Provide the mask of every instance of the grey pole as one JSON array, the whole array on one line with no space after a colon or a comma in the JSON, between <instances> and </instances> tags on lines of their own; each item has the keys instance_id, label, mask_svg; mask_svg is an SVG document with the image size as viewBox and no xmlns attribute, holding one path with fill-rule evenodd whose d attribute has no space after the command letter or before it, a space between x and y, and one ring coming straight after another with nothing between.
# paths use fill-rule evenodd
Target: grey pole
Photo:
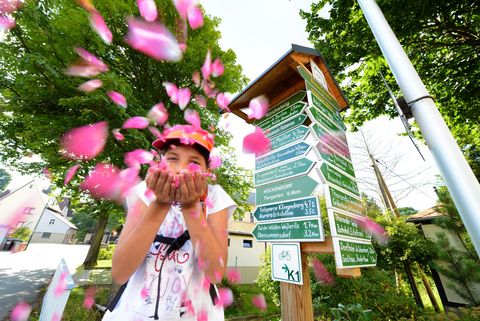
<instances>
[{"instance_id":1,"label":"grey pole","mask_svg":"<svg viewBox=\"0 0 480 321\"><path fill-rule=\"evenodd\" d=\"M449 191L471 238L478 255L480 256L480 186L474 174L435 105L435 104L395 35L391 29L382 12L374 0L358 0L359 4L374 35L406 100L410 104L414 117L447 185Z\"/></svg>"}]
</instances>

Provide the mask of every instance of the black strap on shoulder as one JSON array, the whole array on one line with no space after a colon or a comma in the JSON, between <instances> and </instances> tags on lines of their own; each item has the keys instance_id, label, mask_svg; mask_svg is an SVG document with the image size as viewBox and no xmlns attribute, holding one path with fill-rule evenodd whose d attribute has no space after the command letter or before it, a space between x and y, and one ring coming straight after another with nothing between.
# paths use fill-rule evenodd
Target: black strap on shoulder
<instances>
[{"instance_id":1,"label":"black strap on shoulder","mask_svg":"<svg viewBox=\"0 0 480 321\"><path fill-rule=\"evenodd\" d=\"M113 312L113 311L121 297L128 283L128 280L127 282L121 285L112 301L107 305L107 310L111 311L109 312Z\"/></svg>"}]
</instances>

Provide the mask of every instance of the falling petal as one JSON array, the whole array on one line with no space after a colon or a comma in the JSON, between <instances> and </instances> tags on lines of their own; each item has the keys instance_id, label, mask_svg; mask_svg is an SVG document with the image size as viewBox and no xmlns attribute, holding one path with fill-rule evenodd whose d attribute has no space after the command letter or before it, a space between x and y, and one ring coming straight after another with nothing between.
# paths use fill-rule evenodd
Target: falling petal
<instances>
[{"instance_id":1,"label":"falling petal","mask_svg":"<svg viewBox=\"0 0 480 321\"><path fill-rule=\"evenodd\" d=\"M75 50L82 60L89 64L93 65L96 68L101 72L105 72L109 70L108 66L100 59L91 53L84 49L76 46Z\"/></svg>"},{"instance_id":2,"label":"falling petal","mask_svg":"<svg viewBox=\"0 0 480 321\"><path fill-rule=\"evenodd\" d=\"M204 21L203 16L203 14L201 10L197 5L192 5L188 10L188 20L189 24L192 29L197 29L203 26Z\"/></svg>"},{"instance_id":3,"label":"falling petal","mask_svg":"<svg viewBox=\"0 0 480 321\"><path fill-rule=\"evenodd\" d=\"M43 168L42 171L42 173L47 179L52 180L52 175L49 169L47 168Z\"/></svg>"},{"instance_id":4,"label":"falling petal","mask_svg":"<svg viewBox=\"0 0 480 321\"><path fill-rule=\"evenodd\" d=\"M162 134L156 127L151 126L147 128L149 129L149 130L156 138L157 139L163 139L161 140L165 141L165 137Z\"/></svg>"},{"instance_id":5,"label":"falling petal","mask_svg":"<svg viewBox=\"0 0 480 321\"><path fill-rule=\"evenodd\" d=\"M149 189L147 189L144 194L146 198L151 200L155 198L155 194L153 190Z\"/></svg>"},{"instance_id":6,"label":"falling petal","mask_svg":"<svg viewBox=\"0 0 480 321\"><path fill-rule=\"evenodd\" d=\"M179 45L178 45L180 50L181 50L182 53L185 53L187 49L187 45L184 43L179 43Z\"/></svg>"},{"instance_id":7,"label":"falling petal","mask_svg":"<svg viewBox=\"0 0 480 321\"><path fill-rule=\"evenodd\" d=\"M61 319L61 315L57 314L59 313L54 313L52 316L51 321L60 321Z\"/></svg>"},{"instance_id":8,"label":"falling petal","mask_svg":"<svg viewBox=\"0 0 480 321\"><path fill-rule=\"evenodd\" d=\"M208 51L203 65L201 68L202 75L205 80L207 80L210 76L212 72L212 68L211 53L209 49Z\"/></svg>"},{"instance_id":9,"label":"falling petal","mask_svg":"<svg viewBox=\"0 0 480 321\"><path fill-rule=\"evenodd\" d=\"M208 312L204 310L202 310L200 311L196 314L197 319L195 320L197 321L208 321Z\"/></svg>"},{"instance_id":10,"label":"falling petal","mask_svg":"<svg viewBox=\"0 0 480 321\"><path fill-rule=\"evenodd\" d=\"M4 31L12 29L16 24L15 20L13 18L6 16L0 16L0 31L4 30Z\"/></svg>"},{"instance_id":11,"label":"falling petal","mask_svg":"<svg viewBox=\"0 0 480 321\"><path fill-rule=\"evenodd\" d=\"M54 293L53 291L54 297L56 297L61 296L65 291L67 287L67 272L62 272L62 275L61 273L60 278L54 289Z\"/></svg>"},{"instance_id":12,"label":"falling petal","mask_svg":"<svg viewBox=\"0 0 480 321\"><path fill-rule=\"evenodd\" d=\"M94 158L103 151L107 140L108 132L108 125L106 121L79 127L71 130L62 136L61 143L63 149L63 153L65 157L73 159L85 160L89 160Z\"/></svg>"},{"instance_id":13,"label":"falling petal","mask_svg":"<svg viewBox=\"0 0 480 321\"><path fill-rule=\"evenodd\" d=\"M146 21L151 22L157 19L158 11L157 13L157 8L154 0L137 0L137 5L139 9L140 14Z\"/></svg>"},{"instance_id":14,"label":"falling petal","mask_svg":"<svg viewBox=\"0 0 480 321\"><path fill-rule=\"evenodd\" d=\"M6 14L11 13L16 10L19 9L22 4L22 1L18 0L0 0L0 14Z\"/></svg>"},{"instance_id":15,"label":"falling petal","mask_svg":"<svg viewBox=\"0 0 480 321\"><path fill-rule=\"evenodd\" d=\"M207 105L207 100L204 96L200 95L196 95L195 98L195 102L201 107L205 108Z\"/></svg>"},{"instance_id":16,"label":"falling petal","mask_svg":"<svg viewBox=\"0 0 480 321\"><path fill-rule=\"evenodd\" d=\"M137 180L140 170L141 169L137 166L133 167L131 167L121 170L119 174L120 179L124 182L134 182Z\"/></svg>"},{"instance_id":17,"label":"falling petal","mask_svg":"<svg viewBox=\"0 0 480 321\"><path fill-rule=\"evenodd\" d=\"M186 168L186 170L193 173L196 172L200 172L202 170L201 166L195 163L189 163L189 164Z\"/></svg>"},{"instance_id":18,"label":"falling petal","mask_svg":"<svg viewBox=\"0 0 480 321\"><path fill-rule=\"evenodd\" d=\"M81 165L77 164L69 168L66 174L64 181L64 185L67 185L71 180L77 171L80 166Z\"/></svg>"},{"instance_id":19,"label":"falling petal","mask_svg":"<svg viewBox=\"0 0 480 321\"><path fill-rule=\"evenodd\" d=\"M89 12L91 12L95 11L95 7L93 5L90 0L77 0L77 1L83 8Z\"/></svg>"},{"instance_id":20,"label":"falling petal","mask_svg":"<svg viewBox=\"0 0 480 321\"><path fill-rule=\"evenodd\" d=\"M218 291L218 297L215 304L224 307L226 307L232 304L234 300L233 293L231 289L229 288L219 288Z\"/></svg>"},{"instance_id":21,"label":"falling petal","mask_svg":"<svg viewBox=\"0 0 480 321\"><path fill-rule=\"evenodd\" d=\"M224 66L220 60L219 58L216 58L212 65L212 76L214 77L218 77L222 75L223 75L224 71Z\"/></svg>"},{"instance_id":22,"label":"falling petal","mask_svg":"<svg viewBox=\"0 0 480 321\"><path fill-rule=\"evenodd\" d=\"M85 292L84 296L83 307L86 309L91 309L95 301L94 300L96 289L95 287L89 287Z\"/></svg>"},{"instance_id":23,"label":"falling petal","mask_svg":"<svg viewBox=\"0 0 480 321\"><path fill-rule=\"evenodd\" d=\"M255 132L245 136L243 142L243 153L253 153L257 155L261 154L270 149L270 140L265 135L263 131L260 127L255 127Z\"/></svg>"},{"instance_id":24,"label":"falling petal","mask_svg":"<svg viewBox=\"0 0 480 321\"><path fill-rule=\"evenodd\" d=\"M166 90L168 96L174 104L178 103L178 88L175 84L168 82L163 83L163 84Z\"/></svg>"},{"instance_id":25,"label":"falling petal","mask_svg":"<svg viewBox=\"0 0 480 321\"><path fill-rule=\"evenodd\" d=\"M241 275L239 270L234 268L227 270L227 280L232 283L235 284L236 284L240 283L241 279Z\"/></svg>"},{"instance_id":26,"label":"falling petal","mask_svg":"<svg viewBox=\"0 0 480 321\"><path fill-rule=\"evenodd\" d=\"M192 80L197 87L200 86L201 79L200 77L200 73L198 71L194 71L193 75L192 76Z\"/></svg>"},{"instance_id":27,"label":"falling petal","mask_svg":"<svg viewBox=\"0 0 480 321\"><path fill-rule=\"evenodd\" d=\"M316 258L315 257L312 261L312 265L313 269L316 279L326 284L331 285L335 282L333 277L322 263Z\"/></svg>"},{"instance_id":28,"label":"falling petal","mask_svg":"<svg viewBox=\"0 0 480 321\"><path fill-rule=\"evenodd\" d=\"M189 88L183 88L178 90L178 104L181 110L183 111L190 101L191 96L191 92Z\"/></svg>"},{"instance_id":29,"label":"falling petal","mask_svg":"<svg viewBox=\"0 0 480 321\"><path fill-rule=\"evenodd\" d=\"M250 107L251 112L248 116L248 119L258 119L256 120L263 118L266 114L268 110L269 106L269 101L267 97L263 95L261 95L251 100L249 104L249 109Z\"/></svg>"},{"instance_id":30,"label":"falling petal","mask_svg":"<svg viewBox=\"0 0 480 321\"><path fill-rule=\"evenodd\" d=\"M153 22L146 22L136 19L130 18L128 21L128 25L129 29L125 41L133 48L155 59L160 60L176 62L180 61L182 57L182 53L174 36L169 32L167 28L159 23Z\"/></svg>"},{"instance_id":31,"label":"falling petal","mask_svg":"<svg viewBox=\"0 0 480 321\"><path fill-rule=\"evenodd\" d=\"M163 103L159 103L159 104L154 105L147 115L155 124L159 125L163 125L167 122L169 115Z\"/></svg>"},{"instance_id":32,"label":"falling petal","mask_svg":"<svg viewBox=\"0 0 480 321\"><path fill-rule=\"evenodd\" d=\"M149 290L145 287L143 287L141 291L141 298L144 299L148 298L149 296Z\"/></svg>"},{"instance_id":33,"label":"falling petal","mask_svg":"<svg viewBox=\"0 0 480 321\"><path fill-rule=\"evenodd\" d=\"M122 126L123 129L143 129L147 128L149 124L149 120L147 118L139 116L135 116L126 120Z\"/></svg>"},{"instance_id":34,"label":"falling petal","mask_svg":"<svg viewBox=\"0 0 480 321\"><path fill-rule=\"evenodd\" d=\"M267 308L267 304L265 298L263 294L258 294L260 295L253 296L252 299L252 304L257 308L263 311L265 311Z\"/></svg>"},{"instance_id":35,"label":"falling petal","mask_svg":"<svg viewBox=\"0 0 480 321\"><path fill-rule=\"evenodd\" d=\"M191 109L186 109L184 115L185 120L189 123L194 127L197 128L201 128L201 122L199 114L195 111Z\"/></svg>"},{"instance_id":36,"label":"falling petal","mask_svg":"<svg viewBox=\"0 0 480 321\"><path fill-rule=\"evenodd\" d=\"M117 105L122 107L125 108L127 107L127 102L125 97L120 93L116 91L109 91L107 94L110 99Z\"/></svg>"},{"instance_id":37,"label":"falling petal","mask_svg":"<svg viewBox=\"0 0 480 321\"><path fill-rule=\"evenodd\" d=\"M219 93L216 98L216 102L219 107L224 110L226 110L229 112L231 111L228 109L228 105L230 104L231 99L228 94L224 93Z\"/></svg>"},{"instance_id":38,"label":"falling petal","mask_svg":"<svg viewBox=\"0 0 480 321\"><path fill-rule=\"evenodd\" d=\"M174 0L175 8L176 6L177 11L182 19L185 20L187 19L188 13L189 8L194 5L194 0Z\"/></svg>"},{"instance_id":39,"label":"falling petal","mask_svg":"<svg viewBox=\"0 0 480 321\"><path fill-rule=\"evenodd\" d=\"M205 206L210 209L213 208L214 205L211 199L207 197L205 200Z\"/></svg>"},{"instance_id":40,"label":"falling petal","mask_svg":"<svg viewBox=\"0 0 480 321\"><path fill-rule=\"evenodd\" d=\"M173 182L172 183L175 188L178 188L180 184L180 180L178 175L174 175L173 180Z\"/></svg>"},{"instance_id":41,"label":"falling petal","mask_svg":"<svg viewBox=\"0 0 480 321\"><path fill-rule=\"evenodd\" d=\"M125 164L129 167L137 167L141 165L142 164L147 164L152 161L153 161L154 157L155 156L151 153L145 150L141 149L137 149L130 152L124 154L124 160Z\"/></svg>"},{"instance_id":42,"label":"falling petal","mask_svg":"<svg viewBox=\"0 0 480 321\"><path fill-rule=\"evenodd\" d=\"M222 162L221 158L218 156L211 154L209 158L209 168L213 170L219 168L221 166Z\"/></svg>"},{"instance_id":43,"label":"falling petal","mask_svg":"<svg viewBox=\"0 0 480 321\"><path fill-rule=\"evenodd\" d=\"M204 79L201 83L201 86L207 97L211 98L215 98L219 92L215 87L214 83Z\"/></svg>"},{"instance_id":44,"label":"falling petal","mask_svg":"<svg viewBox=\"0 0 480 321\"><path fill-rule=\"evenodd\" d=\"M120 141L125 139L124 135L120 133L120 129L113 129L112 132L113 135L117 141Z\"/></svg>"},{"instance_id":45,"label":"falling petal","mask_svg":"<svg viewBox=\"0 0 480 321\"><path fill-rule=\"evenodd\" d=\"M100 59L86 50L82 48L76 47L75 49L77 53L81 59L75 63L70 66L65 72L65 74L72 76L88 77L92 77L97 75L100 73L105 72L109 70L108 66Z\"/></svg>"},{"instance_id":46,"label":"falling petal","mask_svg":"<svg viewBox=\"0 0 480 321\"><path fill-rule=\"evenodd\" d=\"M92 28L93 28L105 43L109 44L112 42L112 38L113 38L112 34L105 22L103 18L97 11L93 11L90 16L90 20Z\"/></svg>"},{"instance_id":47,"label":"falling petal","mask_svg":"<svg viewBox=\"0 0 480 321\"><path fill-rule=\"evenodd\" d=\"M30 315L31 311L31 306L27 303L23 301L17 303L13 309L10 315L11 320L14 321L27 321Z\"/></svg>"},{"instance_id":48,"label":"falling petal","mask_svg":"<svg viewBox=\"0 0 480 321\"><path fill-rule=\"evenodd\" d=\"M375 222L369 218L366 218L362 219L356 219L357 224L368 233L372 235L380 244L385 244L388 242L388 238L383 227Z\"/></svg>"},{"instance_id":49,"label":"falling petal","mask_svg":"<svg viewBox=\"0 0 480 321\"><path fill-rule=\"evenodd\" d=\"M103 82L101 80L97 79L93 79L88 81L87 81L78 86L78 90L85 92L92 92L99 88L103 85Z\"/></svg>"}]
</instances>

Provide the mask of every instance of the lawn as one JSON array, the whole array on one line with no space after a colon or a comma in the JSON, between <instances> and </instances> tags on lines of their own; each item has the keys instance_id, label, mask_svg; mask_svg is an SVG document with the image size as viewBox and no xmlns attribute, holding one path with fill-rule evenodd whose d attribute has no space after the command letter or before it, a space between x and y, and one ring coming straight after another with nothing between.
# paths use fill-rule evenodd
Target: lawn
<instances>
[{"instance_id":1,"label":"lawn","mask_svg":"<svg viewBox=\"0 0 480 321\"><path fill-rule=\"evenodd\" d=\"M252 303L252 297L262 292L255 284L242 284L236 286L241 294L240 293L240 298L235 298L236 303L235 303L230 307L225 310L225 318L237 317L238 316L257 315L264 316L264 320L271 320L267 317L280 313L280 309L266 296L267 306L267 311L262 311L255 307ZM237 302L238 299L241 302Z\"/></svg>"}]
</instances>

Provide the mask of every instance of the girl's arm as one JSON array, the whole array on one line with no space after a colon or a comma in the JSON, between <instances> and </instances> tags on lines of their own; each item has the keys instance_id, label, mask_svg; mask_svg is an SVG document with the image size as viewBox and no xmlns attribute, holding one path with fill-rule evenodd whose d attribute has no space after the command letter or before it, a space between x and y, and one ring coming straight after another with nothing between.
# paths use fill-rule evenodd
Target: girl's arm
<instances>
[{"instance_id":1,"label":"girl's arm","mask_svg":"<svg viewBox=\"0 0 480 321\"><path fill-rule=\"evenodd\" d=\"M112 258L112 267L111 271L112 279L118 284L123 284L128 280L144 259L154 239L159 228L170 209L173 195L171 187L172 183L172 176L165 172L156 171L146 177L147 187L155 192L157 199L151 203L148 207L138 198L134 205L134 210L129 213Z\"/></svg>"}]
</instances>

